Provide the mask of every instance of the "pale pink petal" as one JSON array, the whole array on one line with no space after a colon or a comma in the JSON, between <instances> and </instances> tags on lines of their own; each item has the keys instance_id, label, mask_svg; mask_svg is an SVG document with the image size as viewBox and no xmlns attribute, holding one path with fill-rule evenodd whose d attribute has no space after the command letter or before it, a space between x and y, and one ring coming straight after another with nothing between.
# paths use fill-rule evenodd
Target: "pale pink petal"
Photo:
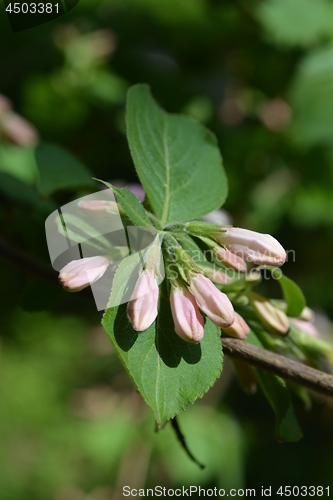
<instances>
[{"instance_id":1,"label":"pale pink petal","mask_svg":"<svg viewBox=\"0 0 333 500\"><path fill-rule=\"evenodd\" d=\"M236 311L235 314L235 320L233 324L231 326L222 328L223 332L228 335L232 337L242 339L246 339L249 332L250 332L250 328L242 317Z\"/></svg>"},{"instance_id":2,"label":"pale pink petal","mask_svg":"<svg viewBox=\"0 0 333 500\"><path fill-rule=\"evenodd\" d=\"M213 323L222 328L223 327L230 326L234 320L234 310L232 305L226 294L225 294L218 290L214 284L207 278L200 274L195 274L190 281L190 290L194 297L199 307Z\"/></svg>"},{"instance_id":3,"label":"pale pink petal","mask_svg":"<svg viewBox=\"0 0 333 500\"><path fill-rule=\"evenodd\" d=\"M204 321L202 316L199 311L197 304L193 295L183 286L178 286L176 287L172 287L170 297L171 310L175 327L175 331L183 340L197 343L202 340L204 333Z\"/></svg>"},{"instance_id":4,"label":"pale pink petal","mask_svg":"<svg viewBox=\"0 0 333 500\"><path fill-rule=\"evenodd\" d=\"M255 264L280 266L285 262L286 256L286 252L278 241L269 234L263 234L241 228L228 228L218 236L218 241L230 251L240 257Z\"/></svg>"},{"instance_id":5,"label":"pale pink petal","mask_svg":"<svg viewBox=\"0 0 333 500\"><path fill-rule=\"evenodd\" d=\"M247 271L247 267L246 263L243 258L240 257L236 255L228 250L221 248L219 249L215 249L215 253L218 260L224 264L227 268L235 269L237 271L241 272L245 272Z\"/></svg>"},{"instance_id":6,"label":"pale pink petal","mask_svg":"<svg viewBox=\"0 0 333 500\"><path fill-rule=\"evenodd\" d=\"M142 331L147 329L156 319L158 312L158 301L159 291L158 286L154 272L145 269L140 275L135 286L132 296L132 300L128 303L127 312L128 317L136 331Z\"/></svg>"},{"instance_id":7,"label":"pale pink petal","mask_svg":"<svg viewBox=\"0 0 333 500\"><path fill-rule=\"evenodd\" d=\"M93 283L103 276L110 263L108 258L100 256L96 256L72 261L61 270L59 276L59 280L62 285L67 291L74 292L81 290Z\"/></svg>"}]
</instances>

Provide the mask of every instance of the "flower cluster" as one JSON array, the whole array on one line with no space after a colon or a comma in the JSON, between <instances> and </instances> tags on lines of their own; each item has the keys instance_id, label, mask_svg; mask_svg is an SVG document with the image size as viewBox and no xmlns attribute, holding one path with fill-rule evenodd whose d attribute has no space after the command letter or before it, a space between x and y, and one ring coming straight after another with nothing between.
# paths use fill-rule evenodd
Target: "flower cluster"
<instances>
[{"instance_id":1,"label":"flower cluster","mask_svg":"<svg viewBox=\"0 0 333 500\"><path fill-rule=\"evenodd\" d=\"M158 272L159 262L161 258L161 244L163 240L168 251L173 250L176 257L177 277L168 273L167 256L165 264L170 292L170 303L175 331L183 340L196 343L202 340L204 333L204 315L222 330L225 335L245 339L251 330L241 315L235 311L229 296L217 287L230 284L229 270L235 270L246 277L247 266L246 261L261 265L282 265L286 257L285 251L278 241L268 234L263 234L240 228L219 226L205 222L189 222L180 229L189 235L200 238L211 250L220 267L216 269L209 262L196 264L177 240L177 231L161 231L158 245L152 244L147 251L142 268L134 287L127 309L128 318L136 331L144 331L152 325L158 314L159 289ZM59 279L66 290L78 291L93 283L103 276L111 262L107 255L99 255L69 262L60 272ZM284 335L289 331L289 321L284 312L267 299L251 291L247 295L248 303L267 330ZM111 215L119 211L119 205L112 201L80 200L79 207L82 211L101 216Z\"/></svg>"},{"instance_id":2,"label":"flower cluster","mask_svg":"<svg viewBox=\"0 0 333 500\"><path fill-rule=\"evenodd\" d=\"M213 282L223 284L228 284L229 276L222 271L203 266L199 270L195 264L191 265L191 260L188 255L187 263L184 259L177 263L186 269L178 274L185 274L184 278L171 279L170 305L176 333L184 340L191 342L200 342L204 334L204 322L203 313L227 335L242 339L246 338L250 330L244 319L235 311L231 302L227 295L218 289ZM220 233L214 234L214 238L219 244L213 243L215 253L226 268L231 268L244 273L248 269L245 260L258 264L273 265L281 265L285 260L286 254L282 246L272 236L238 228L221 229ZM128 310L128 317L137 331L142 331L152 324L156 317L158 301L157 284L152 287L154 276L150 275L149 284L144 274L139 278L137 286L141 289L142 296L129 303ZM276 315L280 317L283 333L289 329L289 323L284 313L280 311L267 301L266 306L271 305L265 317L268 325L277 321ZM137 311L138 303L142 309L141 316ZM253 296L253 305L259 303ZM283 323L281 316L286 319L287 325ZM258 316L262 310L258 307Z\"/></svg>"}]
</instances>

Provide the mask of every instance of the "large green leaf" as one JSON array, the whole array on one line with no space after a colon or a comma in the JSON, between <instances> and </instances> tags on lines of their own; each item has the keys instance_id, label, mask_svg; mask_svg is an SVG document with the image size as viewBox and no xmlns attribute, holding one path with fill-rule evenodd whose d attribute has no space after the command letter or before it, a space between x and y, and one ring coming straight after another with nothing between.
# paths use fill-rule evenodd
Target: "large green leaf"
<instances>
[{"instance_id":1,"label":"large green leaf","mask_svg":"<svg viewBox=\"0 0 333 500\"><path fill-rule=\"evenodd\" d=\"M293 411L292 404L289 392L283 380L275 375L260 369L255 369L260 386L272 408L276 416L275 437L278 441L290 442L291 441L297 441L302 438L302 434ZM247 338L247 342L262 348L262 344L253 332L251 331Z\"/></svg>"},{"instance_id":2,"label":"large green leaf","mask_svg":"<svg viewBox=\"0 0 333 500\"><path fill-rule=\"evenodd\" d=\"M71 153L60 147L52 144L42 143L36 147L36 159L39 171L40 178L39 185L39 190L42 195L47 196L60 189L86 188L90 188L97 185L92 179L92 176L87 167Z\"/></svg>"},{"instance_id":3,"label":"large green leaf","mask_svg":"<svg viewBox=\"0 0 333 500\"><path fill-rule=\"evenodd\" d=\"M173 222L193 219L206 214L221 206L226 199L227 191L227 182L215 136L200 124L185 116L170 114L161 109L152 97L148 86L140 84L131 88L128 93L127 106L127 131L129 144L136 169L147 194L152 207L163 226Z\"/></svg>"},{"instance_id":4,"label":"large green leaf","mask_svg":"<svg viewBox=\"0 0 333 500\"><path fill-rule=\"evenodd\" d=\"M160 305L158 318L152 326L143 332L136 332L129 323L126 312L126 304L107 309L103 318L103 325L114 345L116 350L138 390L146 402L151 408L159 425L173 417L204 394L219 376L222 368L222 353L219 328L206 319L204 339L198 344L192 344L184 341L175 334L166 287L165 281L160 288ZM121 295L124 282L130 274L119 267L115 277L112 293Z\"/></svg>"}]
</instances>

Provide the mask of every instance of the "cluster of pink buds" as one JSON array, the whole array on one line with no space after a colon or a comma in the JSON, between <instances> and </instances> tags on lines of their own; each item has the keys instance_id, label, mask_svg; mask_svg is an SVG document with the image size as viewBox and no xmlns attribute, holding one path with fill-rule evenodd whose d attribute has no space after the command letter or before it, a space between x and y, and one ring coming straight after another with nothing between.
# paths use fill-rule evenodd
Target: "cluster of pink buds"
<instances>
[{"instance_id":1,"label":"cluster of pink buds","mask_svg":"<svg viewBox=\"0 0 333 500\"><path fill-rule=\"evenodd\" d=\"M251 330L242 317L235 311L229 297L213 284L225 286L231 282L227 270L232 269L245 274L247 267L246 260L261 265L282 265L286 257L285 251L278 241L268 234L262 234L244 229L231 227L223 227L213 224L198 222L186 223L186 232L200 238L213 250L213 254L223 268L216 269L209 263L196 265L172 234L165 237L176 256L175 262L179 272L176 278L169 276L170 284L170 302L175 331L183 340L196 343L202 340L204 333L204 315L222 330L224 334L244 340ZM142 270L137 280L127 308L127 315L135 330L144 331L152 325L158 314L159 285L160 281L159 266L162 261L161 246L163 239L162 232L147 251ZM78 291L93 283L103 276L110 264L109 256L96 256L70 262L61 270L59 278L65 289L71 291ZM286 335L289 329L289 321L284 312L265 298L251 291L248 295L248 300L253 310L269 331ZM120 208L116 202L100 200L80 200L79 207L82 211L101 216L108 216L118 212Z\"/></svg>"}]
</instances>

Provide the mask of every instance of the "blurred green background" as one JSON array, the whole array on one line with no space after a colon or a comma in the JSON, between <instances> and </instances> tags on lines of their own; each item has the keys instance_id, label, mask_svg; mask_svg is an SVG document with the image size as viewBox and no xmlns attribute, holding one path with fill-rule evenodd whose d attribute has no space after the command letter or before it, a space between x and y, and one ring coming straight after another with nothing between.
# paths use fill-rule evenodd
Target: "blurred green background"
<instances>
[{"instance_id":1,"label":"blurred green background","mask_svg":"<svg viewBox=\"0 0 333 500\"><path fill-rule=\"evenodd\" d=\"M65 203L100 188L90 177L127 182L137 182L125 136L125 100L127 87L138 82L150 83L155 98L169 111L189 114L213 130L218 137L229 182L229 196L224 208L232 215L235 225L275 235L287 250L293 250L283 270L302 287L310 307L316 311L322 333L330 336L333 311L333 193L333 2L326 0L167 0L83 0L66 15L36 28L12 34L3 2L0 6L1 67L0 92L11 100L13 111L0 111L0 267L1 271L0 408L0 500L105 500L122 498L121 486L150 487L157 485L172 487L195 485L225 488L257 488L258 497L261 486L310 485L333 486L332 473L333 403L316 398L310 411L297 399L293 400L305 437L295 444L278 444L273 439L274 415L260 392L250 397L242 392L234 378L231 363L226 361L222 377L204 398L178 418L191 450L207 468L202 471L185 456L169 424L156 433L153 417L135 390L100 325L101 318L86 294L66 294L57 283L57 273L51 269L43 227L48 214ZM47 163L38 171L34 155L35 146L14 111L34 125L45 148L53 148L54 162ZM264 284L267 290L278 298L276 283Z\"/></svg>"}]
</instances>

